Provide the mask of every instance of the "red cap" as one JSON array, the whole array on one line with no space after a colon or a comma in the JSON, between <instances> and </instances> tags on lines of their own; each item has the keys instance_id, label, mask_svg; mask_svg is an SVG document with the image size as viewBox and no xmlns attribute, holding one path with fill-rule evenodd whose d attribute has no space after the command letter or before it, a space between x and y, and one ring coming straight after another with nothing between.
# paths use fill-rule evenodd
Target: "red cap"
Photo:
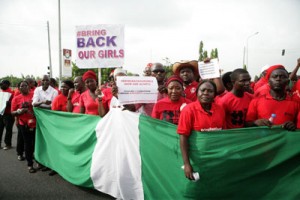
<instances>
[{"instance_id":1,"label":"red cap","mask_svg":"<svg viewBox=\"0 0 300 200\"><path fill-rule=\"evenodd\" d=\"M89 78L93 79L97 81L97 77L94 71L90 70L88 70L88 71L84 73L82 77L83 81L84 81Z\"/></svg>"}]
</instances>

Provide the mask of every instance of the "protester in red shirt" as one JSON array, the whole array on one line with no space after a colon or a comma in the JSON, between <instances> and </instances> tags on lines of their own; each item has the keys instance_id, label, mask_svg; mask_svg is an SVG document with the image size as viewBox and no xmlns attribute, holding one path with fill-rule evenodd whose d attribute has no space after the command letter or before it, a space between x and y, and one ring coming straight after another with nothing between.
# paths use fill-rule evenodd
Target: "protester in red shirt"
<instances>
[{"instance_id":1,"label":"protester in red shirt","mask_svg":"<svg viewBox=\"0 0 300 200\"><path fill-rule=\"evenodd\" d=\"M151 68L153 64L152 63L148 63L146 67L145 66L143 73L144 71L144 76L151 76L152 71Z\"/></svg>"},{"instance_id":2,"label":"protester in red shirt","mask_svg":"<svg viewBox=\"0 0 300 200\"><path fill-rule=\"evenodd\" d=\"M267 84L268 82L268 80L265 76L269 67L271 66L268 65L266 65L262 67L261 72L261 78L255 83L254 88L254 93L261 87Z\"/></svg>"},{"instance_id":3,"label":"protester in red shirt","mask_svg":"<svg viewBox=\"0 0 300 200\"><path fill-rule=\"evenodd\" d=\"M288 73L282 65L276 65L269 68L266 77L269 81L270 88L270 92L258 98L253 99L250 103L246 119L247 126L263 126L282 125L283 128L289 130L295 130L297 122L298 121L297 117L299 110L299 106L297 102L291 100L291 98L287 95L286 91L286 87L289 81ZM270 121L269 119L273 114L277 116Z\"/></svg>"},{"instance_id":4,"label":"protester in red shirt","mask_svg":"<svg viewBox=\"0 0 300 200\"><path fill-rule=\"evenodd\" d=\"M75 91L72 87L69 91L67 101L68 99L67 108L68 112L79 113L80 113L79 101L80 97L81 94L86 91L86 88L84 83L82 79L82 76L77 76L79 77L75 77L74 82Z\"/></svg>"},{"instance_id":5,"label":"protester in red shirt","mask_svg":"<svg viewBox=\"0 0 300 200\"><path fill-rule=\"evenodd\" d=\"M36 120L33 112L33 108L32 103L33 93L30 92L29 85L26 81L22 81L20 84L20 88L19 89L21 93L13 99L12 104L11 110L12 114L13 115L18 117L18 123L22 134L24 139L25 151L25 155L27 162L29 173L35 173L36 171L33 167L33 158L34 146L35 136Z\"/></svg>"},{"instance_id":6,"label":"protester in red shirt","mask_svg":"<svg viewBox=\"0 0 300 200\"><path fill-rule=\"evenodd\" d=\"M158 90L157 101L158 101L166 97L167 97L167 90L165 85L166 73L165 67L160 63L153 63L151 66L151 71L152 69L151 76L152 76L156 78L158 86ZM155 104L153 103L146 103L142 104L136 104L135 107L138 112L148 116L151 116L152 114L153 108Z\"/></svg>"},{"instance_id":7,"label":"protester in red shirt","mask_svg":"<svg viewBox=\"0 0 300 200\"><path fill-rule=\"evenodd\" d=\"M102 102L100 105L98 96L101 95L101 91L98 89L97 84L97 79L96 75L94 71L88 70L90 71L85 72L82 78L85 83L87 90L81 94L79 102L80 108L80 113L82 113L94 115L99 115L99 109L101 105L103 107Z\"/></svg>"},{"instance_id":8,"label":"protester in red shirt","mask_svg":"<svg viewBox=\"0 0 300 200\"><path fill-rule=\"evenodd\" d=\"M226 127L227 129L238 128L243 128L244 126L246 116L249 105L253 97L253 95L247 92L246 92L250 86L250 82L251 78L249 74L246 70L242 69L236 69L232 72L231 77L233 87L231 91L226 93L219 101L218 103L222 106L225 112L226 118Z\"/></svg>"},{"instance_id":9,"label":"protester in red shirt","mask_svg":"<svg viewBox=\"0 0 300 200\"><path fill-rule=\"evenodd\" d=\"M198 61L194 60L192 61L183 61L174 63L173 68L172 68L175 75L178 75L183 80L184 86L184 93L186 98L192 101L196 101L197 100L197 96L196 91L198 84L199 83L195 81L195 78L199 76L198 67Z\"/></svg>"},{"instance_id":10,"label":"protester in red shirt","mask_svg":"<svg viewBox=\"0 0 300 200\"><path fill-rule=\"evenodd\" d=\"M191 103L191 101L183 97L182 98L183 88L183 82L181 78L177 76L172 76L167 80L166 85L168 92L168 97L162 99L157 102L154 106L152 113L152 117L158 119L167 121L174 124L178 124L178 122L181 110L189 103Z\"/></svg>"},{"instance_id":11,"label":"protester in red shirt","mask_svg":"<svg viewBox=\"0 0 300 200\"><path fill-rule=\"evenodd\" d=\"M197 89L197 95L198 101L193 102L187 105L182 111L180 115L177 131L178 134L180 134L180 146L182 154L184 165L184 172L187 179L194 180L193 169L190 163L188 150L189 146L188 143L188 139L190 135L193 130L198 131L209 131L220 130L226 127L225 117L225 113L222 107L213 102L217 92L217 88L214 82L206 80L200 83Z\"/></svg>"},{"instance_id":12,"label":"protester in red shirt","mask_svg":"<svg viewBox=\"0 0 300 200\"><path fill-rule=\"evenodd\" d=\"M67 98L69 91L69 90L74 88L74 83L70 80L64 80L66 81L62 81L61 88L61 94L55 97L52 103L51 109L56 111L60 111L67 112Z\"/></svg>"},{"instance_id":13,"label":"protester in red shirt","mask_svg":"<svg viewBox=\"0 0 300 200\"><path fill-rule=\"evenodd\" d=\"M3 115L0 115L0 149L1 147L1 142L4 129L5 127L6 131L4 140L5 144L6 145L2 148L5 150L11 149L12 145L12 130L14 122L14 118L11 114L11 103L14 96L14 92L10 87L10 82L7 80L2 80L0 83L1 90L2 92L6 92L11 94L9 101L6 102L6 107Z\"/></svg>"}]
</instances>

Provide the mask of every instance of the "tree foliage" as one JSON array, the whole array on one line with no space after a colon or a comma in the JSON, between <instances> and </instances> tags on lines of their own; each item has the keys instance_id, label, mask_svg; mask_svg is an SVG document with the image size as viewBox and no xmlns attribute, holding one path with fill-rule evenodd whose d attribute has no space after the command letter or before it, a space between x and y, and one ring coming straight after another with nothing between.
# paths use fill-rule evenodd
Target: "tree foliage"
<instances>
[{"instance_id":1,"label":"tree foliage","mask_svg":"<svg viewBox=\"0 0 300 200\"><path fill-rule=\"evenodd\" d=\"M199 56L198 61L202 61L207 58L208 58L208 54L207 50L204 49L204 45L203 41L201 41L199 47ZM218 58L218 49L216 48L214 49L212 49L210 53L210 57L211 59L216 58Z\"/></svg>"}]
</instances>

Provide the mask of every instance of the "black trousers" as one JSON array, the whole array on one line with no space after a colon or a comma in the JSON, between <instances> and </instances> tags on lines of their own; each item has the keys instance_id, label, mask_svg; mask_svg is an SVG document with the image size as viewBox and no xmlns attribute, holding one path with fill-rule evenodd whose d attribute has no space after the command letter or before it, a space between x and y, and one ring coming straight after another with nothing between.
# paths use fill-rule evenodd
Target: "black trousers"
<instances>
[{"instance_id":1,"label":"black trousers","mask_svg":"<svg viewBox=\"0 0 300 200\"><path fill-rule=\"evenodd\" d=\"M35 128L28 128L27 126L21 125L20 124L20 129L22 133L24 140L25 153L25 157L27 161L27 165L29 166L33 166L33 157L35 141Z\"/></svg>"},{"instance_id":2,"label":"black trousers","mask_svg":"<svg viewBox=\"0 0 300 200\"><path fill-rule=\"evenodd\" d=\"M7 146L11 146L12 144L12 130L14 122L14 117L10 114L3 114L5 115L0 115L0 145L1 143L2 137L4 129L5 128L6 130L6 132L5 136L4 141Z\"/></svg>"},{"instance_id":3,"label":"black trousers","mask_svg":"<svg viewBox=\"0 0 300 200\"><path fill-rule=\"evenodd\" d=\"M21 131L20 125L17 125L17 131L18 129L17 138L17 143L16 147L17 155L18 155L22 156L24 152L24 138Z\"/></svg>"}]
</instances>

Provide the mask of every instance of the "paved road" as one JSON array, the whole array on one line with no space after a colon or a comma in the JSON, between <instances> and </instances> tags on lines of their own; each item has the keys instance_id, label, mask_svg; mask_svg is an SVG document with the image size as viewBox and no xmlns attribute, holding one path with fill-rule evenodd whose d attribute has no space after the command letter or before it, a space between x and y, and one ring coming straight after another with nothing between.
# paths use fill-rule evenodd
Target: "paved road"
<instances>
[{"instance_id":1,"label":"paved road","mask_svg":"<svg viewBox=\"0 0 300 200\"><path fill-rule=\"evenodd\" d=\"M20 200L18 199L27 200L36 200L34 199L50 200L54 199L57 200L64 199L69 200L69 199L73 200L79 199L92 200L96 199L103 200L108 200L115 199L107 195L99 192L95 190L79 187L71 184L58 175L56 175L51 177L47 174L50 172L43 172L39 171L33 174L28 173L26 161L18 161L16 153L16 138L17 134L14 128L13 139L13 148L9 150L5 150L1 149L0 152L0 200Z\"/></svg>"}]
</instances>

